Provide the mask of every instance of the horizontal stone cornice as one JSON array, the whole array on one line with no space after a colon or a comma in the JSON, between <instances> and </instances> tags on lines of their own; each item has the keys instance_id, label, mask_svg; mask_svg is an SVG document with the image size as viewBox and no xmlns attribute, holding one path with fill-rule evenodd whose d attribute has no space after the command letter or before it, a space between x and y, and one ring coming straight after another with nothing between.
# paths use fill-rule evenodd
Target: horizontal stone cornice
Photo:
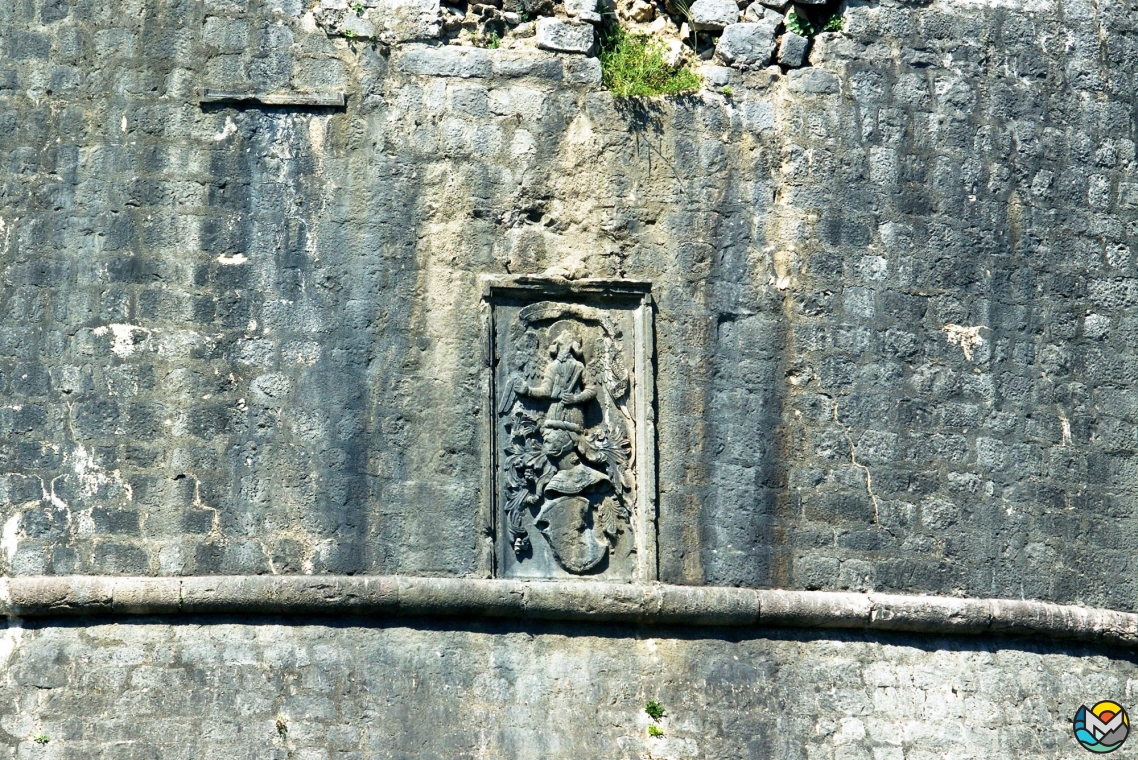
<instances>
[{"instance_id":1,"label":"horizontal stone cornice","mask_svg":"<svg viewBox=\"0 0 1138 760\"><path fill-rule=\"evenodd\" d=\"M1034 601L887 594L775 590L657 584L624 584L587 581L531 581L389 576L264 576L124 577L102 576L25 576L0 579L0 612L10 618L42 618L89 615L245 615L340 614L357 616L438 617L469 619L523 619L687 626L734 626L899 631L939 634L1012 634L1130 646L1138 645L1138 614Z\"/></svg>"}]
</instances>

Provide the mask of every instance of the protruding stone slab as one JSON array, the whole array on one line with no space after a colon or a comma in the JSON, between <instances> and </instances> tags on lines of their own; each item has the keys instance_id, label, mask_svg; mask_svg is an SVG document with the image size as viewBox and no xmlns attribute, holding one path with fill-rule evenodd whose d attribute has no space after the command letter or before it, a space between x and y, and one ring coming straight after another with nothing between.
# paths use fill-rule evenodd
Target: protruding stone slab
<instances>
[{"instance_id":1,"label":"protruding stone slab","mask_svg":"<svg viewBox=\"0 0 1138 760\"><path fill-rule=\"evenodd\" d=\"M651 583L615 583L584 579L571 581L410 577L406 576L277 576L109 577L75 576L21 576L0 579L0 616L38 618L80 615L327 614L425 616L452 618L508 618L656 624L888 630L951 635L998 633L1138 646L1138 613L1011 599L975 599L913 595L680 586Z\"/></svg>"},{"instance_id":2,"label":"protruding stone slab","mask_svg":"<svg viewBox=\"0 0 1138 760\"><path fill-rule=\"evenodd\" d=\"M206 104L263 105L320 108L344 108L346 101L345 92L302 92L298 91L284 92L254 92L205 89L200 94L199 103Z\"/></svg>"},{"instance_id":3,"label":"protruding stone slab","mask_svg":"<svg viewBox=\"0 0 1138 760\"><path fill-rule=\"evenodd\" d=\"M899 595L869 594L872 605L871 627L877 629L900 630L918 632L951 630L957 633L979 633L987 630L991 624L992 613L990 601L982 599L964 599L937 597L918 597Z\"/></svg>"},{"instance_id":4,"label":"protruding stone slab","mask_svg":"<svg viewBox=\"0 0 1138 760\"><path fill-rule=\"evenodd\" d=\"M766 625L803 625L811 627L869 628L872 605L867 595L852 593L764 590L758 592L761 611L761 621Z\"/></svg>"},{"instance_id":5,"label":"protruding stone slab","mask_svg":"<svg viewBox=\"0 0 1138 760\"><path fill-rule=\"evenodd\" d=\"M739 16L739 9L737 3L733 0L696 0L690 5L691 20L693 27L698 31L718 31L738 22Z\"/></svg>"},{"instance_id":6,"label":"protruding stone slab","mask_svg":"<svg viewBox=\"0 0 1138 760\"><path fill-rule=\"evenodd\" d=\"M491 52L492 71L494 77L508 78L531 77L553 80L561 80L563 75L562 57L543 52L537 52L517 53L513 51L496 50Z\"/></svg>"},{"instance_id":7,"label":"protruding stone slab","mask_svg":"<svg viewBox=\"0 0 1138 760\"><path fill-rule=\"evenodd\" d=\"M537 20L536 35L538 48L559 52L587 54L592 52L595 42L594 28L591 24L570 22L560 19L549 17L544 17Z\"/></svg>"},{"instance_id":8,"label":"protruding stone slab","mask_svg":"<svg viewBox=\"0 0 1138 760\"><path fill-rule=\"evenodd\" d=\"M761 67L768 64L774 52L777 33L777 25L767 21L755 23L739 23L729 26L724 30L715 51L721 59L736 66L746 66Z\"/></svg>"}]
</instances>

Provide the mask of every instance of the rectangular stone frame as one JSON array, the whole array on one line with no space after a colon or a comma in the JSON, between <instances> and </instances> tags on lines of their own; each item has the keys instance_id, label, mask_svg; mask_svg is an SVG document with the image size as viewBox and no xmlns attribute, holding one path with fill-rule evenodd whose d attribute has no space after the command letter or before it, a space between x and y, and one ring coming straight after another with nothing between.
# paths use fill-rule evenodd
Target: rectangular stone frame
<instances>
[{"instance_id":1,"label":"rectangular stone frame","mask_svg":"<svg viewBox=\"0 0 1138 760\"><path fill-rule=\"evenodd\" d=\"M630 391L635 407L637 495L634 519L636 541L637 565L632 582L645 583L658 580L655 401L654 352L654 310L650 281L599 279L570 280L536 276L489 276L482 277L481 312L483 335L483 478L479 520L484 541L478 568L482 577L500 577L509 547L500 534L498 496L498 428L496 416L497 390L496 386L495 301L505 298L574 298L602 304L606 302L639 303L633 310L634 334L634 382Z\"/></svg>"}]
</instances>

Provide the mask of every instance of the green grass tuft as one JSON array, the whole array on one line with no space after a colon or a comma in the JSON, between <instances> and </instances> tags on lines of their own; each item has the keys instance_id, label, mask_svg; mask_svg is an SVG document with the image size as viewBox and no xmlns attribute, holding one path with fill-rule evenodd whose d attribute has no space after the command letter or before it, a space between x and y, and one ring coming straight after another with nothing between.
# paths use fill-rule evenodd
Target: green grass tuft
<instances>
[{"instance_id":1,"label":"green grass tuft","mask_svg":"<svg viewBox=\"0 0 1138 760\"><path fill-rule=\"evenodd\" d=\"M658 701L653 700L646 702L645 711L653 721L658 721L666 714L662 705Z\"/></svg>"},{"instance_id":2,"label":"green grass tuft","mask_svg":"<svg viewBox=\"0 0 1138 760\"><path fill-rule=\"evenodd\" d=\"M785 22L788 30L803 37L811 38L820 32L840 32L843 28L843 20L840 12L835 10L826 17L824 21L813 21L802 11L791 10L787 15Z\"/></svg>"},{"instance_id":3,"label":"green grass tuft","mask_svg":"<svg viewBox=\"0 0 1138 760\"><path fill-rule=\"evenodd\" d=\"M648 726L648 734L653 737L662 737L664 734L663 730L653 724Z\"/></svg>"},{"instance_id":4,"label":"green grass tuft","mask_svg":"<svg viewBox=\"0 0 1138 760\"><path fill-rule=\"evenodd\" d=\"M619 26L610 30L602 36L600 57L603 84L618 98L631 98L681 94L698 90L701 85L701 78L687 65L676 68L669 67L664 59L665 47L663 41L647 36L630 34Z\"/></svg>"}]
</instances>

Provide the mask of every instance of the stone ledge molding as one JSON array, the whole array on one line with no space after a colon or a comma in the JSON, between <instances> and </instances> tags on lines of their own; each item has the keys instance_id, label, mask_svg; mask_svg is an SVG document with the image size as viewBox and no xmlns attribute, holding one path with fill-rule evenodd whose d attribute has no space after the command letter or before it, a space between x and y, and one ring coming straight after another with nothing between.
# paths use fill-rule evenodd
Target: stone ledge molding
<instances>
[{"instance_id":1,"label":"stone ledge molding","mask_svg":"<svg viewBox=\"0 0 1138 760\"><path fill-rule=\"evenodd\" d=\"M1138 614L1034 601L923 596L572 581L528 581L390 576L194 576L188 577L20 576L0 579L0 613L10 618L43 618L86 615L327 614L446 617L469 619L524 619L691 626L738 626L899 631L950 635L1000 633L1138 647Z\"/></svg>"}]
</instances>

